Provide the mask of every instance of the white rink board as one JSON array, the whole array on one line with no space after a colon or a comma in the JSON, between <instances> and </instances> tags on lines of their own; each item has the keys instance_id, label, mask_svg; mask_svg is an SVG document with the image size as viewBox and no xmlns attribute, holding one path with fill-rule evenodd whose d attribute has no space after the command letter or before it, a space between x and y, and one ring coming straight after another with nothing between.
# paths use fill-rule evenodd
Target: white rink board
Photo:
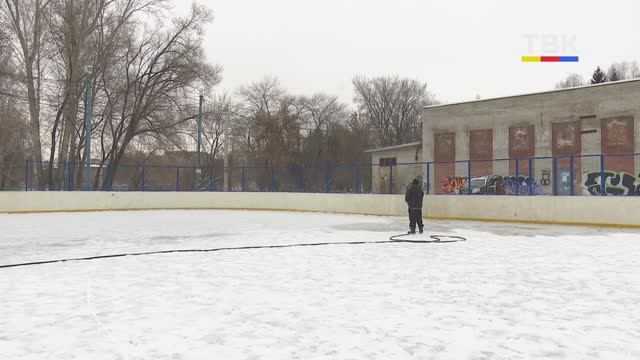
<instances>
[{"instance_id":1,"label":"white rink board","mask_svg":"<svg viewBox=\"0 0 640 360\"><path fill-rule=\"evenodd\" d=\"M237 209L305 211L373 215L405 215L407 211L403 195L299 193L185 192L0 192L0 213L27 212L119 210L172 209ZM562 196L469 196L438 195L425 197L424 216L443 219L535 222L546 223L622 226L640 226L640 219L637 215L640 200L633 197Z\"/></svg>"}]
</instances>

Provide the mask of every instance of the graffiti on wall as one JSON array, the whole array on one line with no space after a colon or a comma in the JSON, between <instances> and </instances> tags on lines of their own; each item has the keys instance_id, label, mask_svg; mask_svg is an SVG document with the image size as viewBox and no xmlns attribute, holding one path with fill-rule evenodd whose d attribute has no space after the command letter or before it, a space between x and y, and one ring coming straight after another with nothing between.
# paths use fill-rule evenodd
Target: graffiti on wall
<instances>
[{"instance_id":1,"label":"graffiti on wall","mask_svg":"<svg viewBox=\"0 0 640 360\"><path fill-rule=\"evenodd\" d=\"M495 175L479 178L472 178L471 185L473 194L521 195L535 195L545 195L545 187L549 187L552 182L552 174L550 169L542 169L539 182L534 178L522 176L505 176ZM609 196L640 196L640 175L636 176L625 172L608 170L604 172L605 186L605 194ZM468 194L469 179L465 177L444 177L442 183L442 192L446 194ZM583 193L586 195L601 196L601 176L600 171L583 173ZM482 179L487 180L480 188L476 189L475 181ZM562 181L559 180L558 193L561 193Z\"/></svg>"},{"instance_id":2,"label":"graffiti on wall","mask_svg":"<svg viewBox=\"0 0 640 360\"><path fill-rule=\"evenodd\" d=\"M507 176L494 175L485 177L472 179L472 194L522 195L529 195L531 189L531 195L542 195L545 193L542 185L537 182L535 178L531 178L522 176L517 177L513 176ZM449 194L468 194L468 177L444 177L442 184L442 193ZM477 180L482 180L483 178L486 181L482 184L473 184Z\"/></svg>"},{"instance_id":3,"label":"graffiti on wall","mask_svg":"<svg viewBox=\"0 0 640 360\"><path fill-rule=\"evenodd\" d=\"M640 174L638 177L624 172L616 172L608 170L604 172L605 183L604 181L606 195L617 196L640 196ZM601 175L600 171L587 173L583 178L584 178L583 186L585 195L601 195Z\"/></svg>"},{"instance_id":4,"label":"graffiti on wall","mask_svg":"<svg viewBox=\"0 0 640 360\"><path fill-rule=\"evenodd\" d=\"M444 177L442 185L442 193L458 193L460 189L468 187L467 186L468 177Z\"/></svg>"},{"instance_id":5,"label":"graffiti on wall","mask_svg":"<svg viewBox=\"0 0 640 360\"><path fill-rule=\"evenodd\" d=\"M531 190L531 195L544 195L544 190L541 184L537 183L535 178L525 177L521 176L517 177L513 176L506 176L502 178L504 190L505 195L529 195Z\"/></svg>"}]
</instances>

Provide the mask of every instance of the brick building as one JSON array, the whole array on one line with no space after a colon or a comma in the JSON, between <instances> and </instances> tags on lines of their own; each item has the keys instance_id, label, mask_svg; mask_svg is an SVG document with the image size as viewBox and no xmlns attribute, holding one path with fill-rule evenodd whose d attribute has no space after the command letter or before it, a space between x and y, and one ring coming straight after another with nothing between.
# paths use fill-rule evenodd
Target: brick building
<instances>
[{"instance_id":1,"label":"brick building","mask_svg":"<svg viewBox=\"0 0 640 360\"><path fill-rule=\"evenodd\" d=\"M426 107L423 113L423 138L422 159L427 162L440 162L432 169L431 188L437 193L445 192L442 183L443 179L468 177L469 168L467 163L453 161L472 160L471 178L491 175L532 177L544 194L564 194L571 190L568 178L574 177L574 193L582 193L590 176L600 172L600 156L586 156L605 154L604 163L606 172L612 174L610 181L616 182L615 175L625 173L627 193L632 187L632 181L640 189L640 183L635 176L640 169L639 156L613 154L632 154L638 152L638 138L640 134L640 80L630 80L574 88ZM561 157L553 160L549 157Z\"/></svg>"}]
</instances>

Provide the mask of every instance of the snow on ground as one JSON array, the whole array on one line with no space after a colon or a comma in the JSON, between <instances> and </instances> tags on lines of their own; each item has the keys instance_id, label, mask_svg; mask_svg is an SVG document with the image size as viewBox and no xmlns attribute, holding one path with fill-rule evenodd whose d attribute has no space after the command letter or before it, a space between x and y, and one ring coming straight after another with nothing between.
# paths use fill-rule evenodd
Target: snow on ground
<instances>
[{"instance_id":1,"label":"snow on ground","mask_svg":"<svg viewBox=\"0 0 640 360\"><path fill-rule=\"evenodd\" d=\"M0 269L0 359L505 359L640 359L640 232L609 229L429 221L427 234L443 233L466 236L470 241L444 244L370 244L154 255ZM210 211L150 211L58 214L0 215L0 264L142 251L302 243L308 242L379 241L406 230L404 218L273 212Z\"/></svg>"}]
</instances>

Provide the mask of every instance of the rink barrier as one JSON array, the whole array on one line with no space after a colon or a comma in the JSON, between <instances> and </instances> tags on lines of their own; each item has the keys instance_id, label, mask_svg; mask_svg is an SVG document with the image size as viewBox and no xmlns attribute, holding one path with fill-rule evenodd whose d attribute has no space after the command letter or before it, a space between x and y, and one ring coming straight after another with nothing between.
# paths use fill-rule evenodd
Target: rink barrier
<instances>
[{"instance_id":1,"label":"rink barrier","mask_svg":"<svg viewBox=\"0 0 640 360\"><path fill-rule=\"evenodd\" d=\"M177 193L130 192L0 192L0 213L79 212L148 210L245 210L313 212L392 216L407 216L407 210L403 195L300 193L215 193L182 192ZM427 219L505 222L543 224L581 225L640 228L640 219L635 213L639 203L632 197L542 196L533 197L517 196L446 196L433 195L425 197L424 213Z\"/></svg>"}]
</instances>

